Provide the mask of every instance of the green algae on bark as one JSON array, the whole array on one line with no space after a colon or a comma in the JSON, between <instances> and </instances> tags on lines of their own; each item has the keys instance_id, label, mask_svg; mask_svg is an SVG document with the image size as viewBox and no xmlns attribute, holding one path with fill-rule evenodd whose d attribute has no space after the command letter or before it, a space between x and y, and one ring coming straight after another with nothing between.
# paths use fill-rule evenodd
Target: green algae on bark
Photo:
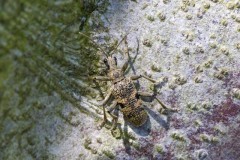
<instances>
[{"instance_id":1,"label":"green algae on bark","mask_svg":"<svg viewBox=\"0 0 240 160\"><path fill-rule=\"evenodd\" d=\"M55 155L49 152L48 147L64 132L69 133L71 126L75 127L82 123L78 117L79 111L94 116L94 113L90 113L87 109L81 106L82 96L90 96L95 94L96 90L90 87L89 77L98 73L98 69L97 65L99 58L96 53L98 48L79 34L80 31L89 34L95 25L89 25L88 21L94 11L103 12L108 3L98 0L92 1L82 0L78 1L72 0L55 1L53 0L47 1L19 0L0 1L0 88L0 142L1 140L0 148L2 152L0 154L0 159L56 159ZM74 110L75 115L66 116L65 108L69 107Z\"/></svg>"}]
</instances>

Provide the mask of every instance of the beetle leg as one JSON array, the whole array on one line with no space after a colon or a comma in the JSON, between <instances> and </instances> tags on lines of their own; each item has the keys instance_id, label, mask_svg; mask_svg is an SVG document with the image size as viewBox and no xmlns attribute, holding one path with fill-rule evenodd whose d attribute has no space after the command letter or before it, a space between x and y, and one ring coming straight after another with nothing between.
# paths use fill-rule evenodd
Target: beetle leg
<instances>
[{"instance_id":1,"label":"beetle leg","mask_svg":"<svg viewBox=\"0 0 240 160\"><path fill-rule=\"evenodd\" d=\"M117 108L117 101L113 101L112 105L110 107L107 111L108 113L112 118L112 123L113 121L112 125L111 130L114 130L116 127L118 118L118 114L116 115L111 113L113 110Z\"/></svg>"},{"instance_id":2,"label":"beetle leg","mask_svg":"<svg viewBox=\"0 0 240 160\"><path fill-rule=\"evenodd\" d=\"M106 104L110 98L112 93L112 89L111 88L108 92L108 93L104 100L98 104L96 105L102 106L106 105Z\"/></svg>"},{"instance_id":3,"label":"beetle leg","mask_svg":"<svg viewBox=\"0 0 240 160\"><path fill-rule=\"evenodd\" d=\"M112 89L111 88L104 100L99 104L96 105L103 106L103 110L104 118L103 122L99 125L99 129L103 127L107 122L108 121L107 118L105 108L106 103L107 103L110 98L112 93Z\"/></svg>"},{"instance_id":4,"label":"beetle leg","mask_svg":"<svg viewBox=\"0 0 240 160\"><path fill-rule=\"evenodd\" d=\"M160 101L162 100L159 100L156 96L155 98L154 94L148 92L144 92L138 91L138 95L143 96L150 96L148 97L154 96L154 97L162 107L164 109L175 112L176 111L178 111L178 109L176 109L170 108L165 105L163 105L165 104Z\"/></svg>"},{"instance_id":5,"label":"beetle leg","mask_svg":"<svg viewBox=\"0 0 240 160\"><path fill-rule=\"evenodd\" d=\"M100 125L99 125L98 129L100 129L108 122L105 109L105 106L103 106L103 112L104 118Z\"/></svg>"},{"instance_id":6,"label":"beetle leg","mask_svg":"<svg viewBox=\"0 0 240 160\"><path fill-rule=\"evenodd\" d=\"M116 114L109 114L111 115L113 119L113 123L111 129L109 130L114 130L116 128L118 120L118 114L119 116L118 111L118 109ZM115 108L116 108L116 107L115 106Z\"/></svg>"},{"instance_id":7,"label":"beetle leg","mask_svg":"<svg viewBox=\"0 0 240 160\"><path fill-rule=\"evenodd\" d=\"M112 79L108 77L104 76L96 76L91 78L94 80L107 81L111 81Z\"/></svg>"},{"instance_id":8,"label":"beetle leg","mask_svg":"<svg viewBox=\"0 0 240 160\"><path fill-rule=\"evenodd\" d=\"M138 80L138 79L143 77L144 78L152 82L152 83L156 83L156 80L153 79L147 76L143 75L139 74L141 75L137 75L131 76L131 80Z\"/></svg>"},{"instance_id":9,"label":"beetle leg","mask_svg":"<svg viewBox=\"0 0 240 160\"><path fill-rule=\"evenodd\" d=\"M128 66L130 58L129 53L128 43L127 40L127 35L124 40L125 44L125 57L127 57L127 59L125 63L123 65L121 70L124 72L125 72Z\"/></svg>"},{"instance_id":10,"label":"beetle leg","mask_svg":"<svg viewBox=\"0 0 240 160\"><path fill-rule=\"evenodd\" d=\"M108 109L107 111L109 114L115 109L117 105L117 101L115 100L114 100L111 105ZM114 117L113 116L113 118L114 118Z\"/></svg>"},{"instance_id":11,"label":"beetle leg","mask_svg":"<svg viewBox=\"0 0 240 160\"><path fill-rule=\"evenodd\" d=\"M176 112L178 111L178 109L172 108L170 108L165 105L160 101L162 100L160 100L156 97L154 97L163 108L169 111Z\"/></svg>"},{"instance_id":12,"label":"beetle leg","mask_svg":"<svg viewBox=\"0 0 240 160\"><path fill-rule=\"evenodd\" d=\"M112 125L111 130L113 130L117 127L116 126L118 118L118 115L115 115L111 113L117 106L117 101L113 101L112 105L110 107L107 111L108 114L113 118L112 123L113 121ZM106 112L105 106L103 106L103 109L104 119L100 125L99 124L99 128L102 128L108 121L107 117Z\"/></svg>"},{"instance_id":13,"label":"beetle leg","mask_svg":"<svg viewBox=\"0 0 240 160\"><path fill-rule=\"evenodd\" d=\"M137 94L141 96L145 96L150 97L154 96L154 94L147 92L138 91Z\"/></svg>"},{"instance_id":14,"label":"beetle leg","mask_svg":"<svg viewBox=\"0 0 240 160\"><path fill-rule=\"evenodd\" d=\"M155 98L161 106L165 109L169 110L170 108L165 105L160 101L162 100L159 100L159 99L155 97Z\"/></svg>"}]
</instances>

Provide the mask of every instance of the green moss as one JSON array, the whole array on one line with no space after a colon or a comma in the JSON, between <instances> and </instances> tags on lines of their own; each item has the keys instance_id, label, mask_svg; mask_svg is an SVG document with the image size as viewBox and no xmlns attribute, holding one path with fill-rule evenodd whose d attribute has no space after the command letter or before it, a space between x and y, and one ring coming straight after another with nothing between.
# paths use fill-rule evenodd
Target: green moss
<instances>
[{"instance_id":1,"label":"green moss","mask_svg":"<svg viewBox=\"0 0 240 160\"><path fill-rule=\"evenodd\" d=\"M221 80L227 76L229 71L225 68L222 68L220 69L213 74L214 77L220 80Z\"/></svg>"},{"instance_id":2,"label":"green moss","mask_svg":"<svg viewBox=\"0 0 240 160\"><path fill-rule=\"evenodd\" d=\"M132 142L132 144L131 144L133 148L137 149L135 150L140 150L141 146L140 147L140 143L136 142Z\"/></svg>"},{"instance_id":3,"label":"green moss","mask_svg":"<svg viewBox=\"0 0 240 160\"><path fill-rule=\"evenodd\" d=\"M157 72L161 72L162 71L161 67L160 67L155 64L154 63L151 67L151 70Z\"/></svg>"},{"instance_id":4,"label":"green moss","mask_svg":"<svg viewBox=\"0 0 240 160\"><path fill-rule=\"evenodd\" d=\"M238 43L235 45L238 50L240 50L240 43Z\"/></svg>"},{"instance_id":5,"label":"green moss","mask_svg":"<svg viewBox=\"0 0 240 160\"><path fill-rule=\"evenodd\" d=\"M144 45L148 47L152 47L152 42L148 39L144 39L143 44Z\"/></svg>"},{"instance_id":6,"label":"green moss","mask_svg":"<svg viewBox=\"0 0 240 160\"><path fill-rule=\"evenodd\" d=\"M84 147L85 149L90 150L91 149L90 144L92 143L90 138L86 138L84 142Z\"/></svg>"},{"instance_id":7,"label":"green moss","mask_svg":"<svg viewBox=\"0 0 240 160\"><path fill-rule=\"evenodd\" d=\"M200 138L202 141L215 144L219 142L219 138L215 137L216 136L212 136L205 134L200 134Z\"/></svg>"},{"instance_id":8,"label":"green moss","mask_svg":"<svg viewBox=\"0 0 240 160\"><path fill-rule=\"evenodd\" d=\"M97 138L97 143L102 144L102 139L101 138Z\"/></svg>"},{"instance_id":9,"label":"green moss","mask_svg":"<svg viewBox=\"0 0 240 160\"><path fill-rule=\"evenodd\" d=\"M197 104L189 103L187 105L187 109L190 111L198 111L199 110L199 106Z\"/></svg>"},{"instance_id":10,"label":"green moss","mask_svg":"<svg viewBox=\"0 0 240 160\"><path fill-rule=\"evenodd\" d=\"M226 19L222 19L224 20L221 20L221 24L226 27L228 25L228 21Z\"/></svg>"},{"instance_id":11,"label":"green moss","mask_svg":"<svg viewBox=\"0 0 240 160\"><path fill-rule=\"evenodd\" d=\"M163 3L166 4L170 2L172 0L163 0Z\"/></svg>"},{"instance_id":12,"label":"green moss","mask_svg":"<svg viewBox=\"0 0 240 160\"><path fill-rule=\"evenodd\" d=\"M203 5L203 6L205 9L209 9L210 7L210 3L205 2Z\"/></svg>"},{"instance_id":13,"label":"green moss","mask_svg":"<svg viewBox=\"0 0 240 160\"><path fill-rule=\"evenodd\" d=\"M202 105L203 108L207 110L209 110L213 105L211 103L207 102L203 102Z\"/></svg>"},{"instance_id":14,"label":"green moss","mask_svg":"<svg viewBox=\"0 0 240 160\"><path fill-rule=\"evenodd\" d=\"M184 5L181 6L182 11L187 12L188 12L188 6L184 4Z\"/></svg>"},{"instance_id":15,"label":"green moss","mask_svg":"<svg viewBox=\"0 0 240 160\"><path fill-rule=\"evenodd\" d=\"M6 89L6 85L5 87L4 83L7 79L9 76L11 72L12 74L13 68L12 59L8 56L3 56L3 55L1 56L0 54L0 90L3 91L1 90ZM1 92L0 94L0 100L1 98Z\"/></svg>"},{"instance_id":16,"label":"green moss","mask_svg":"<svg viewBox=\"0 0 240 160\"><path fill-rule=\"evenodd\" d=\"M236 88L233 88L232 91L233 96L238 99L240 99L240 89Z\"/></svg>"},{"instance_id":17,"label":"green moss","mask_svg":"<svg viewBox=\"0 0 240 160\"><path fill-rule=\"evenodd\" d=\"M213 144L219 143L219 138L215 137L212 137L211 139L211 143L215 143Z\"/></svg>"},{"instance_id":18,"label":"green moss","mask_svg":"<svg viewBox=\"0 0 240 160\"><path fill-rule=\"evenodd\" d=\"M209 136L205 134L201 134L200 137L201 140L205 142L210 142L210 137Z\"/></svg>"},{"instance_id":19,"label":"green moss","mask_svg":"<svg viewBox=\"0 0 240 160\"><path fill-rule=\"evenodd\" d=\"M114 138L115 137L116 139L120 139L121 137L121 132L119 128L114 129L116 130L111 131L111 132Z\"/></svg>"},{"instance_id":20,"label":"green moss","mask_svg":"<svg viewBox=\"0 0 240 160\"><path fill-rule=\"evenodd\" d=\"M148 4L144 3L141 9L143 10L147 8L148 6Z\"/></svg>"},{"instance_id":21,"label":"green moss","mask_svg":"<svg viewBox=\"0 0 240 160\"><path fill-rule=\"evenodd\" d=\"M200 78L202 77L195 77L194 79L195 83L202 83L204 81Z\"/></svg>"},{"instance_id":22,"label":"green moss","mask_svg":"<svg viewBox=\"0 0 240 160\"><path fill-rule=\"evenodd\" d=\"M237 32L240 32L240 26L237 27Z\"/></svg>"},{"instance_id":23,"label":"green moss","mask_svg":"<svg viewBox=\"0 0 240 160\"><path fill-rule=\"evenodd\" d=\"M160 12L161 13L157 13L159 14L157 15L160 20L163 21L166 19L166 15L164 13Z\"/></svg>"},{"instance_id":24,"label":"green moss","mask_svg":"<svg viewBox=\"0 0 240 160\"><path fill-rule=\"evenodd\" d=\"M167 46L169 40L165 39L161 39L161 43L165 46Z\"/></svg>"},{"instance_id":25,"label":"green moss","mask_svg":"<svg viewBox=\"0 0 240 160\"><path fill-rule=\"evenodd\" d=\"M160 145L156 145L155 148L158 153L163 154L164 152L163 147Z\"/></svg>"},{"instance_id":26,"label":"green moss","mask_svg":"<svg viewBox=\"0 0 240 160\"><path fill-rule=\"evenodd\" d=\"M216 42L212 42L211 44L210 42L210 47L214 49L217 48L217 43Z\"/></svg>"},{"instance_id":27,"label":"green moss","mask_svg":"<svg viewBox=\"0 0 240 160\"><path fill-rule=\"evenodd\" d=\"M210 68L212 66L213 62L212 60L209 60L205 62L204 65L206 68Z\"/></svg>"},{"instance_id":28,"label":"green moss","mask_svg":"<svg viewBox=\"0 0 240 160\"><path fill-rule=\"evenodd\" d=\"M194 124L197 126L202 126L202 122L198 119L194 121Z\"/></svg>"},{"instance_id":29,"label":"green moss","mask_svg":"<svg viewBox=\"0 0 240 160\"><path fill-rule=\"evenodd\" d=\"M187 81L187 79L185 77L181 76L179 76L179 75L175 77L174 82L179 85L182 85L186 83Z\"/></svg>"},{"instance_id":30,"label":"green moss","mask_svg":"<svg viewBox=\"0 0 240 160\"><path fill-rule=\"evenodd\" d=\"M134 140L136 140L136 138L133 132L129 132L125 134L127 138Z\"/></svg>"},{"instance_id":31,"label":"green moss","mask_svg":"<svg viewBox=\"0 0 240 160\"><path fill-rule=\"evenodd\" d=\"M221 127L217 125L213 127L214 130L223 135L226 135L226 131Z\"/></svg>"},{"instance_id":32,"label":"green moss","mask_svg":"<svg viewBox=\"0 0 240 160\"><path fill-rule=\"evenodd\" d=\"M191 14L187 14L186 17L188 20L191 20L193 16Z\"/></svg>"},{"instance_id":33,"label":"green moss","mask_svg":"<svg viewBox=\"0 0 240 160\"><path fill-rule=\"evenodd\" d=\"M153 22L155 19L153 16L149 15L148 14L147 19L151 22Z\"/></svg>"},{"instance_id":34,"label":"green moss","mask_svg":"<svg viewBox=\"0 0 240 160\"><path fill-rule=\"evenodd\" d=\"M108 158L113 159L115 158L115 155L109 150L103 150L103 152L102 150L103 154L107 156Z\"/></svg>"},{"instance_id":35,"label":"green moss","mask_svg":"<svg viewBox=\"0 0 240 160\"><path fill-rule=\"evenodd\" d=\"M92 148L91 151L92 154L97 154L97 149L96 148Z\"/></svg>"},{"instance_id":36,"label":"green moss","mask_svg":"<svg viewBox=\"0 0 240 160\"><path fill-rule=\"evenodd\" d=\"M178 133L173 133L172 132L171 137L175 140L183 142L186 142L186 140L182 134Z\"/></svg>"},{"instance_id":37,"label":"green moss","mask_svg":"<svg viewBox=\"0 0 240 160\"><path fill-rule=\"evenodd\" d=\"M185 47L186 48L183 48L182 52L186 54L187 55L191 54L190 53L190 52L189 48Z\"/></svg>"},{"instance_id":38,"label":"green moss","mask_svg":"<svg viewBox=\"0 0 240 160\"><path fill-rule=\"evenodd\" d=\"M236 16L235 19L236 22L240 23L240 16Z\"/></svg>"},{"instance_id":39,"label":"green moss","mask_svg":"<svg viewBox=\"0 0 240 160\"><path fill-rule=\"evenodd\" d=\"M91 1L83 4L83 1L55 1L53 0L36 2L32 0L21 0L17 1L11 0L1 2L0 9L0 18L1 20L0 31L0 110L1 114L0 119L1 132L4 139L1 144L2 152L0 159L28 159L47 159L51 158L50 154L46 151L47 145L52 142L46 139L46 143L40 139L43 132L36 133L36 125L47 129L55 119L65 120L57 115L66 103L70 102L82 112L89 114L88 110L79 105L82 95L94 95L94 89L88 86L92 83L87 77L98 74L98 67L99 57L96 53L98 47L92 44L90 40L77 33L80 31L91 36L89 33L98 23L96 22L90 26L88 23L91 13L96 9L98 1ZM71 125L75 126L79 125L80 121L75 120L75 114L70 114L66 119ZM99 12L104 11L108 4L102 1L99 5ZM57 126L57 133L63 133L61 126ZM48 107L50 97L52 97L50 106L54 104L50 111ZM85 146L87 148L91 147L86 140ZM44 120L39 118L44 113ZM16 143L12 143L13 136ZM51 122L46 118L51 117ZM65 127L64 132L69 130ZM14 145L19 143L20 147ZM26 138L26 135L32 135L35 134ZM30 157L26 158L25 153ZM24 147L29 145L31 148ZM102 29L100 25L98 29ZM5 124L8 124L7 128Z\"/></svg>"},{"instance_id":40,"label":"green moss","mask_svg":"<svg viewBox=\"0 0 240 160\"><path fill-rule=\"evenodd\" d=\"M231 10L232 10L236 7L235 6L234 2L231 1L227 3L227 8Z\"/></svg>"},{"instance_id":41,"label":"green moss","mask_svg":"<svg viewBox=\"0 0 240 160\"><path fill-rule=\"evenodd\" d=\"M217 3L219 0L210 0L213 2Z\"/></svg>"}]
</instances>

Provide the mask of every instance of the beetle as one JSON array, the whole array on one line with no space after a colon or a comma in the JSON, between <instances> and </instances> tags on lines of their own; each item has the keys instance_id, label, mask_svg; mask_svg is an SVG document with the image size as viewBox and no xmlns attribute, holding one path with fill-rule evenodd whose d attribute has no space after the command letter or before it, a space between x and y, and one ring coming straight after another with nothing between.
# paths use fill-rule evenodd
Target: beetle
<instances>
[{"instance_id":1,"label":"beetle","mask_svg":"<svg viewBox=\"0 0 240 160\"><path fill-rule=\"evenodd\" d=\"M125 74L126 70L127 70L130 59L127 39L127 35L118 43L117 47L111 52L107 54L99 45L99 48L105 57L104 62L107 68L107 76L96 76L92 79L102 81L111 81L112 85L108 91L103 101L96 105L103 106L103 110L104 118L102 122L99 127L101 128L108 122L106 112L105 106L108 102L111 96L113 100L111 105L107 111L108 114L113 118L111 130L115 129L117 124L118 116L111 113L113 110L120 106L120 110L123 114L125 120L126 120L136 127L140 127L147 121L148 115L146 111L143 106L140 96L147 96L154 97L158 102L164 109L172 111L176 111L176 109L169 108L160 101L154 94L147 92L138 91L135 86L134 82L140 78L144 78L154 83L157 81L143 74L130 76L131 77L126 77ZM126 42L125 43L125 48L124 55L126 60L122 67L118 67L117 62L117 58L113 56L112 52L115 51L122 41ZM92 42L97 44L87 36L81 32L79 33L89 38Z\"/></svg>"}]
</instances>

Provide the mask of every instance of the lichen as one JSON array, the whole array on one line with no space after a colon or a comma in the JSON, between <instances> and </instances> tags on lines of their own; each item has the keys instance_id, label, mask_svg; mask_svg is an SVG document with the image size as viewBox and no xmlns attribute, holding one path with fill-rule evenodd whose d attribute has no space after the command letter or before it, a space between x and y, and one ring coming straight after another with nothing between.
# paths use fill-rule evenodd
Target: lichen
<instances>
[{"instance_id":1,"label":"lichen","mask_svg":"<svg viewBox=\"0 0 240 160\"><path fill-rule=\"evenodd\" d=\"M164 152L164 150L162 146L160 145L156 145L155 148L158 153L163 154Z\"/></svg>"},{"instance_id":2,"label":"lichen","mask_svg":"<svg viewBox=\"0 0 240 160\"><path fill-rule=\"evenodd\" d=\"M144 39L143 44L144 45L148 47L151 47L152 46L152 42L148 39Z\"/></svg>"},{"instance_id":3,"label":"lichen","mask_svg":"<svg viewBox=\"0 0 240 160\"><path fill-rule=\"evenodd\" d=\"M25 0L15 1L11 0L1 2L0 9L1 24L0 29L0 48L1 53L0 66L0 131L1 150L0 159L107 159L111 158L116 159L174 159L230 159L237 159L239 155L238 130L236 126L239 119L238 79L239 47L238 35L239 29L239 17L237 13L239 6L238 1L198 1L192 0L134 1L99 1L77 1L67 0L42 2L36 3L32 0ZM103 118L102 106L95 106L94 101L103 100L112 82L94 82L91 77L97 75L106 76L106 67L99 60L105 58L98 49L101 48L107 52L114 48L121 38L126 34L130 53L129 67L125 77L147 73L157 80L157 86L140 78L136 85L139 90L152 90L161 101L169 107L179 109L178 113L165 110L164 116L154 97L143 99L142 106L146 105L149 119L142 127L131 126L125 121L121 112L121 105L115 110L119 112L119 122L117 127L121 133L117 131L114 138L110 130L111 124L99 130L97 126ZM114 53L117 58L120 66L125 62L123 42ZM87 34L95 43L78 33ZM161 81L159 77L168 77L169 81ZM91 137L91 144L85 142L87 137ZM147 15L154 17L154 21L148 20ZM110 100L106 107L112 104ZM148 100L153 102L148 106Z\"/></svg>"},{"instance_id":4,"label":"lichen","mask_svg":"<svg viewBox=\"0 0 240 160\"><path fill-rule=\"evenodd\" d=\"M233 96L238 99L240 99L240 89L238 88L233 88L232 91Z\"/></svg>"},{"instance_id":5,"label":"lichen","mask_svg":"<svg viewBox=\"0 0 240 160\"><path fill-rule=\"evenodd\" d=\"M199 76L194 78L195 83L202 83L203 81Z\"/></svg>"},{"instance_id":6,"label":"lichen","mask_svg":"<svg viewBox=\"0 0 240 160\"><path fill-rule=\"evenodd\" d=\"M203 6L205 9L209 9L210 7L210 3L205 2L203 5Z\"/></svg>"},{"instance_id":7,"label":"lichen","mask_svg":"<svg viewBox=\"0 0 240 160\"><path fill-rule=\"evenodd\" d=\"M159 14L157 15L160 20L163 21L166 19L166 15L162 12L159 12L161 13L157 13Z\"/></svg>"},{"instance_id":8,"label":"lichen","mask_svg":"<svg viewBox=\"0 0 240 160\"><path fill-rule=\"evenodd\" d=\"M155 20L154 16L150 15L148 15L147 18L150 22L153 22Z\"/></svg>"},{"instance_id":9,"label":"lichen","mask_svg":"<svg viewBox=\"0 0 240 160\"><path fill-rule=\"evenodd\" d=\"M80 36L78 32L84 30L87 35L91 27L86 23L91 13L96 9L97 5L101 5L97 1L85 3L74 1L67 1L57 2L53 1L34 3L30 0L14 1L11 0L1 3L1 7L0 15L2 22L0 28L0 34L5 37L0 39L1 47L0 66L4 64L4 71L0 69L0 90L5 92L0 92L0 97L1 113L4 113L4 118L1 114L1 124L3 127L2 137L6 137L11 130L16 131L15 141L19 141L19 145L13 144L11 138L7 140L0 158L6 159L13 158L18 154L20 159L44 159L55 158L47 149L52 144L52 140L56 133L60 132L59 137L64 125L70 126L65 129L67 135L71 127L75 127L80 125L80 121L77 117L79 112L67 115L61 113L63 108L71 103L82 112L90 114L88 110L79 104L83 95L92 94L96 90L88 88L89 81L87 76L97 74L98 70L97 64L100 58L95 54L97 50L89 40ZM35 135L28 139L28 144L24 147L20 147L22 141L26 140L26 135ZM15 124L11 126L5 125L11 123L12 120ZM30 123L27 125L22 123ZM22 152L26 148L26 152ZM5 85L9 86L6 89Z\"/></svg>"},{"instance_id":10,"label":"lichen","mask_svg":"<svg viewBox=\"0 0 240 160\"><path fill-rule=\"evenodd\" d=\"M151 67L151 70L155 72L161 72L162 71L161 67L156 65L157 64L153 64Z\"/></svg>"},{"instance_id":11,"label":"lichen","mask_svg":"<svg viewBox=\"0 0 240 160\"><path fill-rule=\"evenodd\" d=\"M109 150L103 150L102 153L108 157L108 158L113 159L115 158L115 155Z\"/></svg>"},{"instance_id":12,"label":"lichen","mask_svg":"<svg viewBox=\"0 0 240 160\"><path fill-rule=\"evenodd\" d=\"M171 136L172 138L178 141L185 142L186 142L186 139L183 134L175 132L176 133L172 133Z\"/></svg>"},{"instance_id":13,"label":"lichen","mask_svg":"<svg viewBox=\"0 0 240 160\"><path fill-rule=\"evenodd\" d=\"M186 54L187 55L191 54L190 53L190 52L189 48L185 47L186 48L183 48L182 52Z\"/></svg>"},{"instance_id":14,"label":"lichen","mask_svg":"<svg viewBox=\"0 0 240 160\"><path fill-rule=\"evenodd\" d=\"M119 128L114 129L116 130L111 131L111 132L114 138L115 137L116 139L120 139L121 137L121 130L120 132Z\"/></svg>"},{"instance_id":15,"label":"lichen","mask_svg":"<svg viewBox=\"0 0 240 160\"><path fill-rule=\"evenodd\" d=\"M90 150L91 150L90 144L92 143L91 139L90 138L86 138L84 142L84 145L85 149Z\"/></svg>"}]
</instances>

